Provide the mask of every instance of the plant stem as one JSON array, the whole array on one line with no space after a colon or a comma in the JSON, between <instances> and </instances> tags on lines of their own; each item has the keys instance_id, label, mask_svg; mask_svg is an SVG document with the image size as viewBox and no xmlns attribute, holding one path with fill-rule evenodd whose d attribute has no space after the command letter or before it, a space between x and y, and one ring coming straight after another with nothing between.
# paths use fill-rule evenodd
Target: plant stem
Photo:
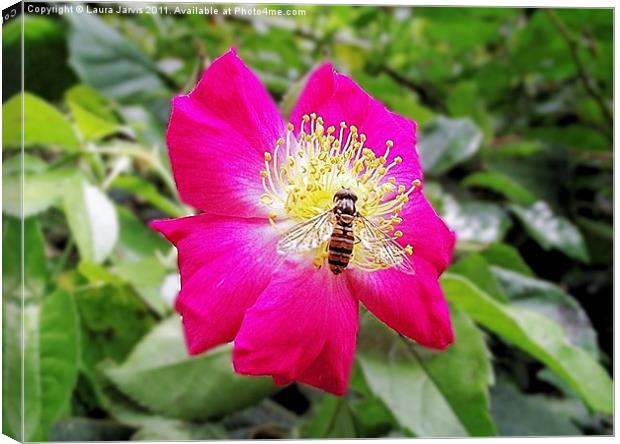
<instances>
[{"instance_id":1,"label":"plant stem","mask_svg":"<svg viewBox=\"0 0 620 444\"><path fill-rule=\"evenodd\" d=\"M172 177L156 155L143 149L125 146L121 147L115 148L100 147L96 149L98 152L110 154L124 155L147 162L157 173L162 179L168 188L177 199L179 198L175 183Z\"/></svg>"}]
</instances>

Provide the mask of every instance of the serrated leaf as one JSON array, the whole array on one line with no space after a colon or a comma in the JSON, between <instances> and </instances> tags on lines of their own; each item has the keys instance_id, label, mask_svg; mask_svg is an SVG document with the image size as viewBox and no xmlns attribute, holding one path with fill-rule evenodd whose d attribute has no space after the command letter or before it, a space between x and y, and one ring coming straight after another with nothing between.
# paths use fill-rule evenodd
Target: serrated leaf
<instances>
[{"instance_id":1,"label":"serrated leaf","mask_svg":"<svg viewBox=\"0 0 620 444\"><path fill-rule=\"evenodd\" d=\"M435 176L443 174L453 167L475 155L482 143L483 135L479 128L469 118L449 119L440 115L436 120L429 124L419 137L418 146L423 168L427 173Z\"/></svg>"},{"instance_id":2,"label":"serrated leaf","mask_svg":"<svg viewBox=\"0 0 620 444\"><path fill-rule=\"evenodd\" d=\"M454 437L472 435L477 436L494 434L494 426L488 414L488 386L493 379L489 356L480 332L464 314L456 311L453 318L457 341L445 352L433 352L414 345L399 337L375 320L365 319L361 331L358 359L371 391L383 401L401 425L416 435L421 437L434 436Z\"/></svg>"},{"instance_id":3,"label":"serrated leaf","mask_svg":"<svg viewBox=\"0 0 620 444\"><path fill-rule=\"evenodd\" d=\"M604 369L585 351L570 344L561 326L549 319L532 311L498 302L478 288L468 280L457 275L445 274L440 281L448 300L464 311L477 322L495 333L508 342L522 349L546 365L571 386L585 401L592 409L606 413L611 413L613 409L613 396L612 381Z\"/></svg>"},{"instance_id":4,"label":"serrated leaf","mask_svg":"<svg viewBox=\"0 0 620 444\"><path fill-rule=\"evenodd\" d=\"M20 94L14 96L3 104L3 133L2 138L4 147L20 148L22 144L22 97L23 99L23 126L24 146L28 148L33 147L55 147L71 151L78 150L78 141L69 120L57 109L42 99L30 93Z\"/></svg>"},{"instance_id":5,"label":"serrated leaf","mask_svg":"<svg viewBox=\"0 0 620 444\"><path fill-rule=\"evenodd\" d=\"M589 262L589 255L585 243L581 234L577 228L566 218L556 215L548 204L543 201L539 201L529 207L525 207L517 205L511 205L510 208L516 215L528 232L544 249L548 250L552 248L556 248L572 258L585 262Z\"/></svg>"},{"instance_id":6,"label":"serrated leaf","mask_svg":"<svg viewBox=\"0 0 620 444\"><path fill-rule=\"evenodd\" d=\"M119 228L117 214L114 206L107 196L98 188L88 183L82 175L76 174L68 182L62 197L65 215L81 256L84 259L99 263L103 262L111 252L117 240Z\"/></svg>"},{"instance_id":7,"label":"serrated leaf","mask_svg":"<svg viewBox=\"0 0 620 444\"><path fill-rule=\"evenodd\" d=\"M228 413L252 404L274 392L276 388L269 378L246 377L235 374L232 368L230 346L221 346L199 356L192 357L188 355L184 341L180 320L175 316L160 324L141 341L122 365L105 370L107 377L126 395L142 406L154 412L175 418L202 420Z\"/></svg>"}]
</instances>

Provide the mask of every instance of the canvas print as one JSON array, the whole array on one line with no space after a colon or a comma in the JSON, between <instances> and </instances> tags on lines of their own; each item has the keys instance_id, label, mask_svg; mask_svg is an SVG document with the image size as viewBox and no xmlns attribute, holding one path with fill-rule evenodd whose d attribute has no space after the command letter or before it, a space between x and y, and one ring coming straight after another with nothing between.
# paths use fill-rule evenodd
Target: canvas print
<instances>
[{"instance_id":1,"label":"canvas print","mask_svg":"<svg viewBox=\"0 0 620 444\"><path fill-rule=\"evenodd\" d=\"M377 438L613 435L613 8L530 8L382 5L245 4L134 2L22 2L3 10L2 197L3 304L2 309L3 434L18 441L75 441Z\"/></svg>"}]
</instances>

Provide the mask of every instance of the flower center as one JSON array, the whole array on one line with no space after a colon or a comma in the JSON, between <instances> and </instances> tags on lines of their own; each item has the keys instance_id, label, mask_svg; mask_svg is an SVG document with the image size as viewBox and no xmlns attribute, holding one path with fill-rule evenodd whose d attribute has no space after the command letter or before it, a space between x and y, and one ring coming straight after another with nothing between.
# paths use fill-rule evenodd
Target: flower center
<instances>
[{"instance_id":1,"label":"flower center","mask_svg":"<svg viewBox=\"0 0 620 444\"><path fill-rule=\"evenodd\" d=\"M303 116L298 137L294 133L294 126L289 122L285 136L277 141L272 153L264 152L264 169L260 173L264 190L260 201L270 208L269 221L277 228L276 219L282 217L289 218L296 222L302 222L333 208L334 195L343 188L351 190L358 198L356 208L359 214L371 220L392 237L397 238L404 234L395 228L402 220L399 214L411 194L422 186L419 178L408 184L397 184L396 178L389 173L404 161L398 156L387 162L393 143L390 139L386 141L383 155L377 155L373 149L365 146L366 135L359 132L356 126L341 122L338 129L333 126L325 128L323 119L314 113ZM405 250L412 251L408 245Z\"/></svg>"}]
</instances>

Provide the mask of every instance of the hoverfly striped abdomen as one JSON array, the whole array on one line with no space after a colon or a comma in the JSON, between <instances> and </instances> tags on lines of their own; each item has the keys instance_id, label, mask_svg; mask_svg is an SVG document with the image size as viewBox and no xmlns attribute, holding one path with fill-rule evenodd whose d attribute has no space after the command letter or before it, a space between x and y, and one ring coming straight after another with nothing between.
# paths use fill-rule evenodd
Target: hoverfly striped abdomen
<instances>
[{"instance_id":1,"label":"hoverfly striped abdomen","mask_svg":"<svg viewBox=\"0 0 620 444\"><path fill-rule=\"evenodd\" d=\"M357 196L349 190L343 189L336 193L334 200L335 205L333 210L335 219L333 231L328 246L328 261L330 269L334 274L338 274L342 273L349 263L352 255L355 241L353 230L353 226L357 213L355 203Z\"/></svg>"}]
</instances>

